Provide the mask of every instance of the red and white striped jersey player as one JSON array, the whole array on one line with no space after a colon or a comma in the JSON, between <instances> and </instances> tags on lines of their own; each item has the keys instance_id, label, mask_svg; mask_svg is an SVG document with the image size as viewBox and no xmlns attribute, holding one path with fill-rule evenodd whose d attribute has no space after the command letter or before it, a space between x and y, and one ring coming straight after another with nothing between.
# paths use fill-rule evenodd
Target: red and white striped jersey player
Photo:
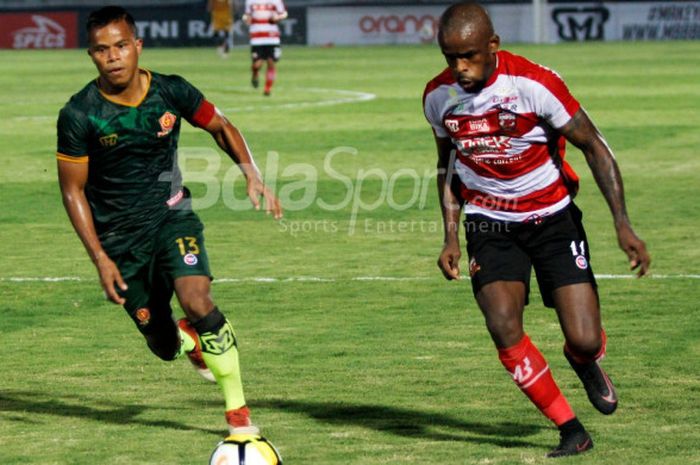
<instances>
[{"instance_id":1,"label":"red and white striped jersey player","mask_svg":"<svg viewBox=\"0 0 700 465\"><path fill-rule=\"evenodd\" d=\"M280 35L279 22L287 18L288 13L282 0L246 0L243 19L249 27L252 64L251 70L252 74L251 83L256 89L259 84L258 75L263 62L267 62L266 78L264 90L264 95L269 96L276 77L276 63L281 58Z\"/></svg>"},{"instance_id":2,"label":"red and white striped jersey player","mask_svg":"<svg viewBox=\"0 0 700 465\"><path fill-rule=\"evenodd\" d=\"M570 121L580 106L557 74L524 58L505 51L500 51L495 54L496 64L494 71L478 93L464 91L448 67L429 83L425 93L425 113L438 139L449 139L456 149L454 169L460 180L460 195L466 202L464 209L466 214L478 214L499 220L517 222L528 222L560 212L568 207L578 186L578 177L564 159L565 139L557 130Z\"/></svg>"},{"instance_id":3,"label":"red and white striped jersey player","mask_svg":"<svg viewBox=\"0 0 700 465\"><path fill-rule=\"evenodd\" d=\"M545 306L556 308L565 339L564 355L583 383L592 405L606 415L616 411L617 397L613 384L598 363L605 353L606 337L601 325L598 295L581 213L572 201L578 187L578 177L563 157L567 140L582 151L612 212L619 243L640 277L646 273L651 262L644 243L634 233L626 212L621 175L609 146L557 73L519 56L499 50L500 40L485 9L474 3L459 3L448 8L440 19L438 41L448 67L427 84L424 95L424 113L433 129L438 151L438 183L445 234L438 265L447 279L459 279L459 223L462 209L466 214L465 226L472 288L501 361L520 389L560 430L560 443L548 456L574 455L592 448L592 441L553 379L547 363L523 329L524 308L528 301L531 268L534 268Z\"/></svg>"}]
</instances>

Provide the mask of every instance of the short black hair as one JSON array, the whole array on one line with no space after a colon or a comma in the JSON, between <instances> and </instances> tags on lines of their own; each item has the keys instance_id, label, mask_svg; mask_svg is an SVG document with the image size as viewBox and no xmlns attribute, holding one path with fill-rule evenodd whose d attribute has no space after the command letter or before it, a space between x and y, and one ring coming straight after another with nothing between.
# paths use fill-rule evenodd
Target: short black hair
<instances>
[{"instance_id":1,"label":"short black hair","mask_svg":"<svg viewBox=\"0 0 700 465\"><path fill-rule=\"evenodd\" d=\"M439 33L441 36L447 33L454 32L461 32L465 26L469 25L472 29L475 27L483 31L489 37L495 34L493 24L487 11L482 5L473 1L467 1L459 3L453 4L444 11L439 20Z\"/></svg>"},{"instance_id":2,"label":"short black hair","mask_svg":"<svg viewBox=\"0 0 700 465\"><path fill-rule=\"evenodd\" d=\"M86 24L86 28L89 35L93 29L100 28L105 26L113 22L124 20L131 29L135 36L136 36L137 31L134 19L127 10L119 6L106 6L90 13Z\"/></svg>"}]
</instances>

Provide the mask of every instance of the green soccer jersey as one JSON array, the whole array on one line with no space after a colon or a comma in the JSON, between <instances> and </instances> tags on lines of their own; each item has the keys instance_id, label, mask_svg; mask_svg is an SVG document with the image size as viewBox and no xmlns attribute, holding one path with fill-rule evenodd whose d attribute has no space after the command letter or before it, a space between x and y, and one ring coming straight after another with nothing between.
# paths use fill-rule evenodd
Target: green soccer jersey
<instances>
[{"instance_id":1,"label":"green soccer jersey","mask_svg":"<svg viewBox=\"0 0 700 465\"><path fill-rule=\"evenodd\" d=\"M73 96L60 112L57 124L58 143L57 156L60 160L89 164L88 180L85 191L93 216L94 223L102 245L110 255L118 255L136 244L149 240L166 216L170 208L188 208L189 202L180 200L186 195L177 162L177 146L182 118L192 121L204 99L202 93L180 76L160 74L143 70L149 77L149 87L144 97L138 104L131 106L114 101L101 92L95 79Z\"/></svg>"}]
</instances>

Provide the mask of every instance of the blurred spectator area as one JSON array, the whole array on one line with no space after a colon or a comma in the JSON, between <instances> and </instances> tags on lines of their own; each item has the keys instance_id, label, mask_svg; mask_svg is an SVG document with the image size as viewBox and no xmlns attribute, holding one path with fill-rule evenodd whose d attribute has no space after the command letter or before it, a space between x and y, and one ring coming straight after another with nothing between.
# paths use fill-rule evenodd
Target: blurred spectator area
<instances>
[{"instance_id":1,"label":"blurred spectator area","mask_svg":"<svg viewBox=\"0 0 700 465\"><path fill-rule=\"evenodd\" d=\"M189 5L204 8L206 0L99 0L0 0L0 9L27 9L79 7L97 7L114 4L126 7L138 7L178 5ZM357 6L361 5L369 6L404 5L428 5L435 4L444 5L452 2L448 0L355 0L351 1L345 0L284 0L285 5L289 7L324 6ZM481 3L487 4L500 3L531 3L533 0L482 0ZM246 0L234 0L235 5L242 7Z\"/></svg>"}]
</instances>

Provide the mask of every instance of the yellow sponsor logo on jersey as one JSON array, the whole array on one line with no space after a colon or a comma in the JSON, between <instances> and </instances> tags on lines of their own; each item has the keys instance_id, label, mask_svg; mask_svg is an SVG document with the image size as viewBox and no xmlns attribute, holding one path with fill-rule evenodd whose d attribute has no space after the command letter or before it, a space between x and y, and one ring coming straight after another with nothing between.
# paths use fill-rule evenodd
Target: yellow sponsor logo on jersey
<instances>
[{"instance_id":1,"label":"yellow sponsor logo on jersey","mask_svg":"<svg viewBox=\"0 0 700 465\"><path fill-rule=\"evenodd\" d=\"M99 138L99 140L100 144L104 147L110 147L115 146L117 142L118 137L119 136L115 133L109 135Z\"/></svg>"}]
</instances>

